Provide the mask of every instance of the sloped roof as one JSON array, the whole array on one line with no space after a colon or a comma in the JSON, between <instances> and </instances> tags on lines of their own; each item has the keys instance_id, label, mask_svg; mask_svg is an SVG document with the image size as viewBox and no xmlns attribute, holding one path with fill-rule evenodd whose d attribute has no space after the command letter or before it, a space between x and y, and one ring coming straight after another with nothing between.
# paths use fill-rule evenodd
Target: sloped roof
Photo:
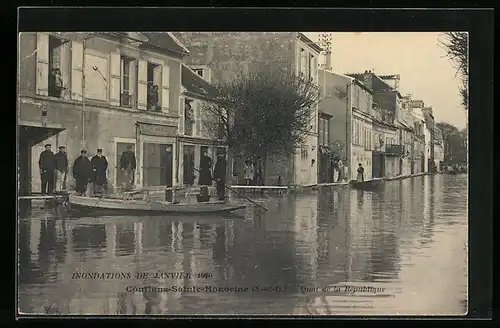
<instances>
[{"instance_id":1,"label":"sloped roof","mask_svg":"<svg viewBox=\"0 0 500 328\"><path fill-rule=\"evenodd\" d=\"M303 33L299 32L298 35L299 39L307 44L313 49L319 53L321 53L323 50L320 45L314 42Z\"/></svg>"},{"instance_id":2,"label":"sloped roof","mask_svg":"<svg viewBox=\"0 0 500 328\"><path fill-rule=\"evenodd\" d=\"M196 96L204 98L208 98L212 99L216 96L215 89L212 85L205 80L199 75L184 64L182 64L182 68L181 77L182 85L186 90L189 93L196 97Z\"/></svg>"},{"instance_id":3,"label":"sloped roof","mask_svg":"<svg viewBox=\"0 0 500 328\"><path fill-rule=\"evenodd\" d=\"M148 39L148 43L166 49L185 55L189 54L189 50L170 32L142 32Z\"/></svg>"}]
</instances>

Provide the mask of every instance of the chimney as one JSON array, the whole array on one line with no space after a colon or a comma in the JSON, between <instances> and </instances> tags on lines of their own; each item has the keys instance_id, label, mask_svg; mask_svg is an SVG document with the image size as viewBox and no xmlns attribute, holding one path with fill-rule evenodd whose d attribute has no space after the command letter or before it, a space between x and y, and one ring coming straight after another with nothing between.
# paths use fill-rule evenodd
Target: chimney
<instances>
[{"instance_id":1,"label":"chimney","mask_svg":"<svg viewBox=\"0 0 500 328\"><path fill-rule=\"evenodd\" d=\"M372 75L371 71L365 71L365 73L363 75L363 83L368 89L372 89Z\"/></svg>"}]
</instances>

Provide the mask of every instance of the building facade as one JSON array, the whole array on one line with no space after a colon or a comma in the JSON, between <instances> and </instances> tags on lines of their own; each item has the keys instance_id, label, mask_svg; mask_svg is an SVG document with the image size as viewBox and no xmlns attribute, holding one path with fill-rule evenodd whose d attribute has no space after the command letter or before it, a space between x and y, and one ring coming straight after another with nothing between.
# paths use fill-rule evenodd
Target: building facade
<instances>
[{"instance_id":1,"label":"building facade","mask_svg":"<svg viewBox=\"0 0 500 328\"><path fill-rule=\"evenodd\" d=\"M372 168L373 134L372 130L374 110L372 109L373 103L372 92L359 80L352 77L320 69L319 78L319 84L325 94L320 104L320 113L328 116L328 137L329 157L337 157L341 159L344 165L344 170L341 174L341 178L348 181L356 180L358 165L363 164L365 181L372 178Z\"/></svg>"},{"instance_id":2,"label":"building facade","mask_svg":"<svg viewBox=\"0 0 500 328\"><path fill-rule=\"evenodd\" d=\"M173 185L177 182L176 168L176 139L179 128L179 112L184 109L181 105L181 61L190 52L170 33L63 33L52 32L48 33L21 33L19 39L19 107L18 111L20 190L23 194L40 190L38 163L38 157L45 143L51 143L54 149L61 145L66 146L70 168L82 148L87 150L89 156L93 156L98 148L103 149L103 155L108 159L108 189L115 191L123 179L118 168L120 154L131 144L136 154L137 164L135 181L138 186ZM61 71L63 90L55 93L51 80L51 73L55 68ZM74 183L68 174L69 187Z\"/></svg>"},{"instance_id":3,"label":"building facade","mask_svg":"<svg viewBox=\"0 0 500 328\"><path fill-rule=\"evenodd\" d=\"M399 87L399 76L395 75L385 76L379 76L370 70L363 73L346 74L363 82L366 88L372 91L373 97L373 101L386 113L387 121L392 125L398 125L396 119L400 116L402 98L397 88ZM385 130L385 177L392 177L402 174L403 165L402 160L404 153L403 145L401 143L401 134L398 126L395 131L388 129ZM393 80L395 83L389 83L388 80Z\"/></svg>"},{"instance_id":4,"label":"building facade","mask_svg":"<svg viewBox=\"0 0 500 328\"><path fill-rule=\"evenodd\" d=\"M174 35L190 49L191 53L185 63L192 68L209 70L211 81L215 83L228 82L236 78L239 72L248 72L265 64L274 65L293 72L308 79L311 83L318 84L318 59L321 48L301 33L289 32L179 32ZM318 177L318 108L315 108L311 122L311 131L305 143L291 157L268 160L264 169L264 184L280 184L303 185L316 184ZM234 167L241 165L243 163L235 163Z\"/></svg>"},{"instance_id":5,"label":"building facade","mask_svg":"<svg viewBox=\"0 0 500 328\"><path fill-rule=\"evenodd\" d=\"M444 162L444 143L442 135L442 133L436 126L434 129L434 146L433 144L434 152L434 164L437 171L438 172L442 171L442 166Z\"/></svg>"},{"instance_id":6,"label":"building facade","mask_svg":"<svg viewBox=\"0 0 500 328\"><path fill-rule=\"evenodd\" d=\"M426 129L425 134L426 139L425 140L426 145L427 161L427 173L433 173L436 171L435 154L434 144L435 130L435 120L434 120L432 107L428 106L422 108L422 112L424 117Z\"/></svg>"},{"instance_id":7,"label":"building facade","mask_svg":"<svg viewBox=\"0 0 500 328\"><path fill-rule=\"evenodd\" d=\"M386 110L374 103L373 107L374 111L373 122L372 126L373 134L372 175L375 178L395 176L396 168L393 160L392 162L393 155L389 154L386 158L386 146L390 151L390 146L395 143L398 137L398 127L391 120L390 113Z\"/></svg>"},{"instance_id":8,"label":"building facade","mask_svg":"<svg viewBox=\"0 0 500 328\"><path fill-rule=\"evenodd\" d=\"M227 152L227 148L225 144L223 135L217 135L216 127L216 123L210 115L204 111L206 102L210 102L215 101L214 94L210 82L210 70L207 68L191 68L182 63L182 68L181 78L182 84L181 101L184 105L183 110L179 115L179 151L177 155L180 163L178 169L179 185L199 185L200 169L202 156L205 152L211 158L212 166L212 174L218 154Z\"/></svg>"},{"instance_id":9,"label":"building facade","mask_svg":"<svg viewBox=\"0 0 500 328\"><path fill-rule=\"evenodd\" d=\"M349 179L351 181L357 179L357 170L360 163L364 168L364 179L368 180L372 179L372 154L373 146L372 137L373 113L372 104L373 102L371 90L365 87L362 82L354 79L350 85L350 95L352 98L352 107L350 112L351 118L352 136L350 145L351 153L349 162L350 166L349 170L350 174Z\"/></svg>"}]
</instances>

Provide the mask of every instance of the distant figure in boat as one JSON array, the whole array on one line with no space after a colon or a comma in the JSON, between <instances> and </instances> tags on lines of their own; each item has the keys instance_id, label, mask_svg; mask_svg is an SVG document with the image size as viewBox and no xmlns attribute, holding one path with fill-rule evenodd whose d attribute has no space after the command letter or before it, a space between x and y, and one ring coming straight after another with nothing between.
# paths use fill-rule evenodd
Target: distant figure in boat
<instances>
[{"instance_id":1,"label":"distant figure in boat","mask_svg":"<svg viewBox=\"0 0 500 328\"><path fill-rule=\"evenodd\" d=\"M120 168L123 174L123 178L122 191L129 191L133 189L134 182L134 178L136 167L136 158L134 153L132 150L132 145L128 144L127 149L122 154L120 158Z\"/></svg>"},{"instance_id":2,"label":"distant figure in boat","mask_svg":"<svg viewBox=\"0 0 500 328\"><path fill-rule=\"evenodd\" d=\"M97 154L93 157L91 161L93 174L94 192L95 195L101 196L105 193L105 189L107 184L107 179L106 175L108 167L108 163L106 158L102 154L102 149L97 149Z\"/></svg>"},{"instance_id":3,"label":"distant figure in boat","mask_svg":"<svg viewBox=\"0 0 500 328\"><path fill-rule=\"evenodd\" d=\"M73 176L76 182L76 186L75 190L78 195L82 196L86 194L88 185L92 178L92 166L90 161L87 156L87 150L81 150L81 154L75 161L73 167Z\"/></svg>"},{"instance_id":4,"label":"distant figure in boat","mask_svg":"<svg viewBox=\"0 0 500 328\"><path fill-rule=\"evenodd\" d=\"M222 154L218 154L218 157L217 162L214 169L214 177L217 182L217 190L218 200L224 200L225 198L225 188L226 172L226 168L227 164L226 163L225 154L221 153Z\"/></svg>"},{"instance_id":5,"label":"distant figure in boat","mask_svg":"<svg viewBox=\"0 0 500 328\"><path fill-rule=\"evenodd\" d=\"M40 173L41 177L41 191L42 195L51 194L53 193L55 179L54 178L54 172L56 167L56 163L54 154L51 150L51 144L46 144L45 149L40 155L38 164L39 164Z\"/></svg>"},{"instance_id":6,"label":"distant figure in boat","mask_svg":"<svg viewBox=\"0 0 500 328\"><path fill-rule=\"evenodd\" d=\"M362 164L360 163L358 164L357 175L357 182L364 182L364 169Z\"/></svg>"}]
</instances>

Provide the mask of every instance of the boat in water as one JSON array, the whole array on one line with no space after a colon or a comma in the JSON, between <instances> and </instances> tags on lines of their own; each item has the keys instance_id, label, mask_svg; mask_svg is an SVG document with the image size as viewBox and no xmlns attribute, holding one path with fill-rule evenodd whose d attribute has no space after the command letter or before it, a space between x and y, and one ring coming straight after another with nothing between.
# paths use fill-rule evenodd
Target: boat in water
<instances>
[{"instance_id":1,"label":"boat in water","mask_svg":"<svg viewBox=\"0 0 500 328\"><path fill-rule=\"evenodd\" d=\"M67 202L71 211L76 211L82 213L88 213L106 215L145 215L152 216L156 215L195 214L215 214L230 213L247 207L247 205L242 203L227 203L223 201L212 201L192 204L188 203L173 203L165 201L152 201L132 199L124 199L114 198L81 196L74 194L69 194Z\"/></svg>"},{"instance_id":2,"label":"boat in water","mask_svg":"<svg viewBox=\"0 0 500 328\"><path fill-rule=\"evenodd\" d=\"M380 178L375 178L373 179L372 179L360 182L356 181L352 181L352 186L357 189L368 190L372 190L377 189L382 186L382 185L385 180L386 179Z\"/></svg>"}]
</instances>

